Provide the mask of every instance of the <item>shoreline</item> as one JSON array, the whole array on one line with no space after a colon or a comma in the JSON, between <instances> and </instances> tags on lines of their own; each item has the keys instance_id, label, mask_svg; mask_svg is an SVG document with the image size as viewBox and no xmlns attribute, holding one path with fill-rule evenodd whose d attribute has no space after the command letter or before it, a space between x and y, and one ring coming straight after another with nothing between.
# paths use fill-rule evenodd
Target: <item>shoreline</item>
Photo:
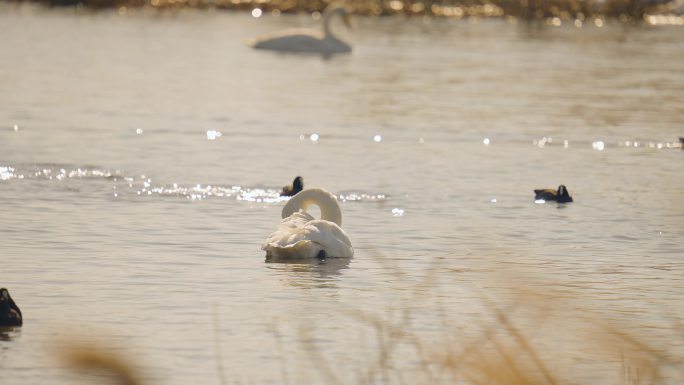
<instances>
[{"instance_id":1,"label":"shoreline","mask_svg":"<svg viewBox=\"0 0 684 385\"><path fill-rule=\"evenodd\" d=\"M560 0L496 0L489 2L485 0L467 0L462 2L425 0L421 1L394 0L381 2L351 0L343 2L356 16L373 17L439 18L458 19L498 18L513 22L524 22L557 26L564 22L574 23L578 28L589 22L599 25L608 19L627 24L676 25L684 25L684 1L644 0L633 1L617 0L598 1ZM124 14L129 9L178 10L190 9L224 11L251 12L258 9L258 16L269 14L276 17L285 14L309 14L315 19L320 18L322 13L330 2L325 1L261 0L31 0L27 1L6 1L5 4L40 4L50 8L72 8L92 10L116 10Z\"/></svg>"}]
</instances>

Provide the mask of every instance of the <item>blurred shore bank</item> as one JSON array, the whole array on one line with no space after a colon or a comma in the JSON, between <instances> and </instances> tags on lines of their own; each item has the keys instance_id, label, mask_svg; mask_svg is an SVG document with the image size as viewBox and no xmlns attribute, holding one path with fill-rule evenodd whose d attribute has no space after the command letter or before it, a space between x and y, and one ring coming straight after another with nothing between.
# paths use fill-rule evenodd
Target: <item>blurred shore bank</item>
<instances>
[{"instance_id":1,"label":"blurred shore bank","mask_svg":"<svg viewBox=\"0 0 684 385\"><path fill-rule=\"evenodd\" d=\"M347 0L340 3L346 4L356 15L375 17L389 16L463 18L504 18L510 21L544 22L553 25L559 25L563 22L570 22L579 28L588 22L601 26L604 19L613 19L625 23L637 23L646 22L650 24L684 25L684 0L490 0ZM178 9L190 8L195 9L246 11L259 10L258 15L269 14L275 16L291 13L309 13L315 18L319 17L331 1L321 0L30 0L51 7L61 7L70 6L91 9L107 9L114 8L124 13L129 8ZM5 1L10 4L23 1Z\"/></svg>"}]
</instances>

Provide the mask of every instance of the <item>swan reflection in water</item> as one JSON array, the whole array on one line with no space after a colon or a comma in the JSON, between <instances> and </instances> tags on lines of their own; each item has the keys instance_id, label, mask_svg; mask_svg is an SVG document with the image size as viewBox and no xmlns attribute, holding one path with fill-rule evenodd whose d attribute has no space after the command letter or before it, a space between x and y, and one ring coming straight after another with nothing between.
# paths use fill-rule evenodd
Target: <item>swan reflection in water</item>
<instances>
[{"instance_id":1,"label":"swan reflection in water","mask_svg":"<svg viewBox=\"0 0 684 385\"><path fill-rule=\"evenodd\" d=\"M334 35L331 29L331 21L336 17L340 17L347 27L350 28L350 12L346 7L336 4L331 4L325 11L323 19L323 33L307 29L292 29L279 32L271 35L258 38L250 43L253 48L283 52L298 53L307 53L322 54L327 56L342 53L348 53L352 50L351 46L338 38Z\"/></svg>"},{"instance_id":2,"label":"swan reflection in water","mask_svg":"<svg viewBox=\"0 0 684 385\"><path fill-rule=\"evenodd\" d=\"M304 288L336 288L338 279L349 266L352 260L351 258L330 258L322 260L314 259L287 259L287 260L271 258L267 257L265 261L269 270L271 270L289 286Z\"/></svg>"}]
</instances>

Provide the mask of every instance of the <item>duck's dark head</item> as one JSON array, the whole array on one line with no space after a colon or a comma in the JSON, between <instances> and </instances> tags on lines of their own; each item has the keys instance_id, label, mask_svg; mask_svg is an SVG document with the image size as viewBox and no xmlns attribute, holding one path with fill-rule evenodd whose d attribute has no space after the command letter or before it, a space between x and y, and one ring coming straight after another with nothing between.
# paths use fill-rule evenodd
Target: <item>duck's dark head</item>
<instances>
[{"instance_id":1,"label":"duck's dark head","mask_svg":"<svg viewBox=\"0 0 684 385\"><path fill-rule=\"evenodd\" d=\"M7 289L5 288L0 288L0 303L4 303L5 302L9 303L9 302L11 298Z\"/></svg>"},{"instance_id":2,"label":"duck's dark head","mask_svg":"<svg viewBox=\"0 0 684 385\"><path fill-rule=\"evenodd\" d=\"M561 185L558 187L557 196L557 201L560 202L572 202L573 200L568 191L565 185Z\"/></svg>"},{"instance_id":3,"label":"duck's dark head","mask_svg":"<svg viewBox=\"0 0 684 385\"><path fill-rule=\"evenodd\" d=\"M0 288L0 326L22 326L22 314L20 310L16 304L11 297L7 289L5 288Z\"/></svg>"},{"instance_id":4,"label":"duck's dark head","mask_svg":"<svg viewBox=\"0 0 684 385\"><path fill-rule=\"evenodd\" d=\"M303 179L301 176L297 176L293 181L292 185L293 193L295 193L299 192L303 190Z\"/></svg>"}]
</instances>

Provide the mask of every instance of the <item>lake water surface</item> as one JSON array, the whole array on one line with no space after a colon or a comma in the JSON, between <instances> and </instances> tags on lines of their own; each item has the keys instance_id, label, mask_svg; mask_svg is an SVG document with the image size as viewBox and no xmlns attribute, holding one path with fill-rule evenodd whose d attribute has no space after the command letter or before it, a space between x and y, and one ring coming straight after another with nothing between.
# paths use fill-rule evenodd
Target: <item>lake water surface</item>
<instances>
[{"instance_id":1,"label":"lake water surface","mask_svg":"<svg viewBox=\"0 0 684 385\"><path fill-rule=\"evenodd\" d=\"M620 384L620 347L604 352L582 344L590 327L581 323L566 327L539 317L537 296L519 298L518 289L543 292L565 312L613 323L671 356L683 358L684 268L684 156L678 137L684 135L684 29L627 26L532 28L496 20L479 22L411 19L355 19L355 29L341 34L354 45L354 54L330 58L255 52L244 44L247 39L284 28L316 25L308 16L252 17L248 14L207 11L103 13L3 5L0 14L0 286L8 288L24 313L25 327L0 334L0 384L9 385L78 383L57 358L67 340L94 340L134 361L150 384L219 384L218 361L228 382L253 384L328 383L311 348L346 383L355 383L380 350L368 316L406 327L439 351L444 335L475 339L493 324L492 308L505 309L552 368L565 362L586 369L569 376L573 381L596 384ZM308 186L324 187L340 197L345 228L355 246L355 258L314 263L266 263L260 245L277 226L283 204L276 192L299 174ZM570 205L535 204L532 189L566 185L576 201ZM665 374L664 383L682 383L681 361ZM409 353L394 358L407 370L418 365Z\"/></svg>"}]
</instances>

